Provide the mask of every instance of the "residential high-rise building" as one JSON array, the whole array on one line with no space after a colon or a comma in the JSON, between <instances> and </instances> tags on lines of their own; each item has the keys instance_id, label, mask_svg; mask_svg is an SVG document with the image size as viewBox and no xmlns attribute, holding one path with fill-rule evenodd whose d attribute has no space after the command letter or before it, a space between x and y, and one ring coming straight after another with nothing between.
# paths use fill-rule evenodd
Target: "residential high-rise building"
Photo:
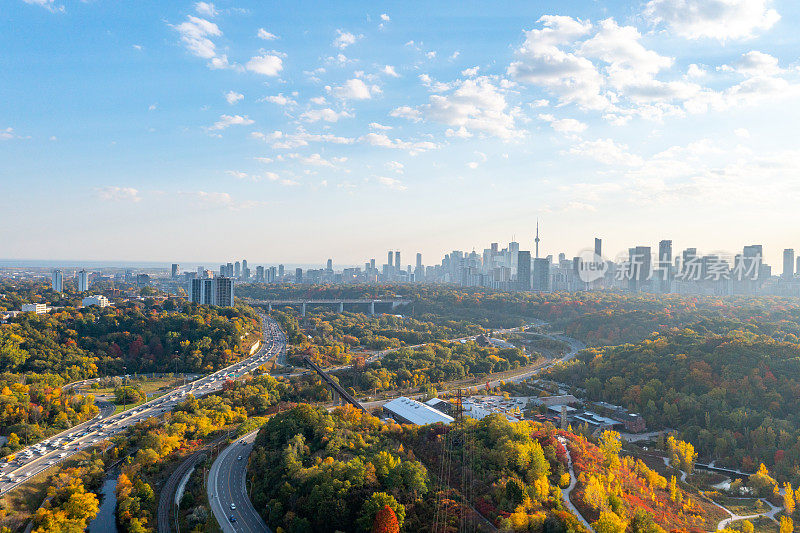
<instances>
[{"instance_id":1,"label":"residential high-rise building","mask_svg":"<svg viewBox=\"0 0 800 533\"><path fill-rule=\"evenodd\" d=\"M526 291L531 289L531 255L530 251L526 251L520 250L518 253L517 280L518 286L520 290Z\"/></svg>"},{"instance_id":2,"label":"residential high-rise building","mask_svg":"<svg viewBox=\"0 0 800 533\"><path fill-rule=\"evenodd\" d=\"M215 278L195 279L190 280L188 288L188 298L190 302L206 305L229 307L234 306L234 288L235 282L233 278L223 277L220 276Z\"/></svg>"},{"instance_id":3,"label":"residential high-rise building","mask_svg":"<svg viewBox=\"0 0 800 533\"><path fill-rule=\"evenodd\" d=\"M375 271L376 269L376 261L373 257L371 260L370 258L369 266L371 271Z\"/></svg>"},{"instance_id":4,"label":"residential high-rise building","mask_svg":"<svg viewBox=\"0 0 800 533\"><path fill-rule=\"evenodd\" d=\"M279 278L283 278L285 273L285 269L283 264L279 264L281 265L278 265L277 274Z\"/></svg>"},{"instance_id":5,"label":"residential high-rise building","mask_svg":"<svg viewBox=\"0 0 800 533\"><path fill-rule=\"evenodd\" d=\"M389 267L392 267L393 265L393 253L390 249L390 251L388 251L388 256L387 263Z\"/></svg>"},{"instance_id":6,"label":"residential high-rise building","mask_svg":"<svg viewBox=\"0 0 800 533\"><path fill-rule=\"evenodd\" d=\"M59 269L55 269L52 273L52 278L51 282L52 286L52 290L59 293L63 292L63 272Z\"/></svg>"},{"instance_id":7,"label":"residential high-rise building","mask_svg":"<svg viewBox=\"0 0 800 533\"><path fill-rule=\"evenodd\" d=\"M791 279L794 275L795 258L795 254L794 249L785 249L783 252L783 277L786 279Z\"/></svg>"},{"instance_id":8,"label":"residential high-rise building","mask_svg":"<svg viewBox=\"0 0 800 533\"><path fill-rule=\"evenodd\" d=\"M241 263L237 260L234 265L234 277L238 279L241 275Z\"/></svg>"},{"instance_id":9,"label":"residential high-rise building","mask_svg":"<svg viewBox=\"0 0 800 533\"><path fill-rule=\"evenodd\" d=\"M401 263L401 258L400 251L395 251L395 267L398 272L402 269Z\"/></svg>"},{"instance_id":10,"label":"residential high-rise building","mask_svg":"<svg viewBox=\"0 0 800 533\"><path fill-rule=\"evenodd\" d=\"M295 282L298 283L302 283L303 281L303 272L302 268L296 268L295 271Z\"/></svg>"},{"instance_id":11,"label":"residential high-rise building","mask_svg":"<svg viewBox=\"0 0 800 533\"><path fill-rule=\"evenodd\" d=\"M180 268L178 264L172 264L171 267L171 277L172 279L176 279L178 277Z\"/></svg>"},{"instance_id":12,"label":"residential high-rise building","mask_svg":"<svg viewBox=\"0 0 800 533\"><path fill-rule=\"evenodd\" d=\"M246 259L243 259L242 262L242 266L241 264L242 271L243 271L248 268L248 263Z\"/></svg>"},{"instance_id":13,"label":"residential high-rise building","mask_svg":"<svg viewBox=\"0 0 800 533\"><path fill-rule=\"evenodd\" d=\"M257 266L256 271L256 281L258 282L262 282L266 281L264 275L265 271L263 266Z\"/></svg>"},{"instance_id":14,"label":"residential high-rise building","mask_svg":"<svg viewBox=\"0 0 800 533\"><path fill-rule=\"evenodd\" d=\"M89 276L87 271L82 269L78 273L78 278L77 283L79 292L84 292L88 291L89 287Z\"/></svg>"},{"instance_id":15,"label":"residential high-rise building","mask_svg":"<svg viewBox=\"0 0 800 533\"><path fill-rule=\"evenodd\" d=\"M659 243L659 267L663 269L665 265L671 265L672 261L672 240L661 240Z\"/></svg>"},{"instance_id":16,"label":"residential high-rise building","mask_svg":"<svg viewBox=\"0 0 800 533\"><path fill-rule=\"evenodd\" d=\"M329 272L333 272L332 259L329 258L327 261L326 266L326 270Z\"/></svg>"},{"instance_id":17,"label":"residential high-rise building","mask_svg":"<svg viewBox=\"0 0 800 533\"><path fill-rule=\"evenodd\" d=\"M796 260L796 266L795 271L799 277L800 275L800 256L798 256Z\"/></svg>"},{"instance_id":18,"label":"residential high-rise building","mask_svg":"<svg viewBox=\"0 0 800 533\"><path fill-rule=\"evenodd\" d=\"M602 257L602 239L598 238L594 238L594 252L597 257Z\"/></svg>"}]
</instances>

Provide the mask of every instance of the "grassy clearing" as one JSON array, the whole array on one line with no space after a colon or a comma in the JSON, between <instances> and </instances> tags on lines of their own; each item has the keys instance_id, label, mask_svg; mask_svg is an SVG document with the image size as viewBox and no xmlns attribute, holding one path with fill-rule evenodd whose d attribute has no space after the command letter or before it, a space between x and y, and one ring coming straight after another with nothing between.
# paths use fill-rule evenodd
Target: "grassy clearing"
<instances>
[{"instance_id":1,"label":"grassy clearing","mask_svg":"<svg viewBox=\"0 0 800 533\"><path fill-rule=\"evenodd\" d=\"M757 498L736 498L716 493L709 495L715 502L723 506L735 514L744 516L762 513L769 511L769 507Z\"/></svg>"}]
</instances>

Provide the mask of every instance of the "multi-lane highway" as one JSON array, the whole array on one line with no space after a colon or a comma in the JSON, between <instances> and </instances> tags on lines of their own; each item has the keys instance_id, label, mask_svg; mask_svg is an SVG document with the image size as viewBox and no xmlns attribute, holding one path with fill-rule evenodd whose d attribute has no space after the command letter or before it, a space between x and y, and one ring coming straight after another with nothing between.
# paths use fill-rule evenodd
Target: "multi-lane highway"
<instances>
[{"instance_id":1,"label":"multi-lane highway","mask_svg":"<svg viewBox=\"0 0 800 533\"><path fill-rule=\"evenodd\" d=\"M222 451L212 465L207 484L208 498L214 515L222 529L226 533L251 532L271 532L250 501L246 487L246 469L249 455L258 431L254 431L235 441Z\"/></svg>"},{"instance_id":2,"label":"multi-lane highway","mask_svg":"<svg viewBox=\"0 0 800 533\"><path fill-rule=\"evenodd\" d=\"M181 386L158 398L145 403L135 408L112 416L113 410L103 412L94 419L17 452L13 461L3 463L0 469L0 495L9 491L46 469L65 460L79 451L90 447L149 417L158 416L172 408L189 394L199 397L218 391L226 380L236 379L262 365L282 350L285 345L285 336L276 322L268 317L262 316L263 341L258 351L244 360Z\"/></svg>"}]
</instances>

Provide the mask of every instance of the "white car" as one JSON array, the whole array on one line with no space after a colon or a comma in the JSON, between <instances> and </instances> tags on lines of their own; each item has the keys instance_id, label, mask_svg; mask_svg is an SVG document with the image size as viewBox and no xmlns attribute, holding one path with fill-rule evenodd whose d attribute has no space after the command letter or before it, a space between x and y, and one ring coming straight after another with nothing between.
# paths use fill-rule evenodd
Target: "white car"
<instances>
[{"instance_id":1,"label":"white car","mask_svg":"<svg viewBox=\"0 0 800 533\"><path fill-rule=\"evenodd\" d=\"M236 508L235 504L233 503L230 504L230 509L233 510L237 509Z\"/></svg>"}]
</instances>

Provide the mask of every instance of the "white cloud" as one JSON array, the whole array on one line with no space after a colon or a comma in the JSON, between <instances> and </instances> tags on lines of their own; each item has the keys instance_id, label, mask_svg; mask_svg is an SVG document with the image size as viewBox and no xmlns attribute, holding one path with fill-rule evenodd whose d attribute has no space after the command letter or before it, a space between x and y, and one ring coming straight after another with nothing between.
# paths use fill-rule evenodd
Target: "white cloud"
<instances>
[{"instance_id":1,"label":"white cloud","mask_svg":"<svg viewBox=\"0 0 800 533\"><path fill-rule=\"evenodd\" d=\"M663 24L676 34L689 39L712 38L722 41L752 37L756 31L770 29L780 18L778 12L770 7L772 0L649 0L643 14L655 25Z\"/></svg>"},{"instance_id":2,"label":"white cloud","mask_svg":"<svg viewBox=\"0 0 800 533\"><path fill-rule=\"evenodd\" d=\"M396 78L401 76L396 72L396 71L394 66L389 65L385 65L381 71L382 72L387 75Z\"/></svg>"},{"instance_id":3,"label":"white cloud","mask_svg":"<svg viewBox=\"0 0 800 533\"><path fill-rule=\"evenodd\" d=\"M213 37L220 37L222 33L216 24L205 19L189 15L186 21L176 26L171 26L179 33L182 42L188 51L198 57L209 60L208 66L213 69L228 68L231 66L228 61L227 55L218 53L215 44L211 39Z\"/></svg>"},{"instance_id":4,"label":"white cloud","mask_svg":"<svg viewBox=\"0 0 800 533\"><path fill-rule=\"evenodd\" d=\"M750 137L750 135L749 131L745 128L738 128L733 131L736 136L743 139L746 139Z\"/></svg>"},{"instance_id":5,"label":"white cloud","mask_svg":"<svg viewBox=\"0 0 800 533\"><path fill-rule=\"evenodd\" d=\"M369 123L369 127L373 129L381 130L385 131L393 129L392 126L387 126L376 122Z\"/></svg>"},{"instance_id":6,"label":"white cloud","mask_svg":"<svg viewBox=\"0 0 800 533\"><path fill-rule=\"evenodd\" d=\"M283 69L282 59L276 55L267 54L259 56L254 56L247 62L245 66L247 70L260 74L268 76L277 76L279 72Z\"/></svg>"},{"instance_id":7,"label":"white cloud","mask_svg":"<svg viewBox=\"0 0 800 533\"><path fill-rule=\"evenodd\" d=\"M247 115L242 116L240 115L230 115L222 114L219 121L218 121L208 128L208 130L223 130L231 126L238 125L250 125L254 123L254 120L250 119Z\"/></svg>"},{"instance_id":8,"label":"white cloud","mask_svg":"<svg viewBox=\"0 0 800 533\"><path fill-rule=\"evenodd\" d=\"M268 134L261 132L253 132L251 135L268 143L275 149L291 149L309 145L311 143L352 144L356 140L352 138L338 136L331 134L314 134L306 132L304 129L300 128L296 133L285 133L278 130Z\"/></svg>"},{"instance_id":9,"label":"white cloud","mask_svg":"<svg viewBox=\"0 0 800 533\"><path fill-rule=\"evenodd\" d=\"M396 190L401 191L407 190L407 187L399 180L390 177L378 176L377 181L382 185L388 188Z\"/></svg>"},{"instance_id":10,"label":"white cloud","mask_svg":"<svg viewBox=\"0 0 800 533\"><path fill-rule=\"evenodd\" d=\"M317 96L319 97L314 97L309 100L312 103L316 105L323 105L327 103L326 99L322 96Z\"/></svg>"},{"instance_id":11,"label":"white cloud","mask_svg":"<svg viewBox=\"0 0 800 533\"><path fill-rule=\"evenodd\" d=\"M19 138L11 127L9 127L4 130L0 130L0 140L9 140L17 138Z\"/></svg>"},{"instance_id":12,"label":"white cloud","mask_svg":"<svg viewBox=\"0 0 800 533\"><path fill-rule=\"evenodd\" d=\"M394 109L390 112L390 116L398 118L404 118L415 122L421 120L421 114L419 110L408 106L401 106Z\"/></svg>"},{"instance_id":13,"label":"white cloud","mask_svg":"<svg viewBox=\"0 0 800 533\"><path fill-rule=\"evenodd\" d=\"M360 140L370 145L408 151L412 155L429 150L438 148L438 145L429 141L405 141L398 139L391 139L386 134L373 132L362 136Z\"/></svg>"},{"instance_id":14,"label":"white cloud","mask_svg":"<svg viewBox=\"0 0 800 533\"><path fill-rule=\"evenodd\" d=\"M52 12L65 12L65 7L62 5L57 5L54 0L22 0L27 4L33 5L37 5L43 7Z\"/></svg>"},{"instance_id":15,"label":"white cloud","mask_svg":"<svg viewBox=\"0 0 800 533\"><path fill-rule=\"evenodd\" d=\"M286 159L296 160L305 165L320 167L337 168L337 165L347 162L347 157L334 157L329 160L324 158L318 153L313 153L308 156L302 156L302 154L292 153L279 156L279 160L288 160Z\"/></svg>"},{"instance_id":16,"label":"white cloud","mask_svg":"<svg viewBox=\"0 0 800 533\"><path fill-rule=\"evenodd\" d=\"M263 28L259 28L257 32L257 37L263 40L275 40L279 38L274 34L267 31Z\"/></svg>"},{"instance_id":17,"label":"white cloud","mask_svg":"<svg viewBox=\"0 0 800 533\"><path fill-rule=\"evenodd\" d=\"M336 96L343 99L350 99L357 100L370 99L373 93L377 93L381 90L376 86L368 86L360 79L354 78L346 81L342 86L334 88L333 91Z\"/></svg>"},{"instance_id":18,"label":"white cloud","mask_svg":"<svg viewBox=\"0 0 800 533\"><path fill-rule=\"evenodd\" d=\"M492 84L490 78L484 77L463 80L454 91L446 95L430 95L429 104L417 108L426 119L454 127L484 133L504 139L510 139L519 137L523 134L516 127L514 118L504 96L500 90Z\"/></svg>"},{"instance_id":19,"label":"white cloud","mask_svg":"<svg viewBox=\"0 0 800 533\"><path fill-rule=\"evenodd\" d=\"M549 123L554 130L560 133L571 134L581 133L587 129L587 125L584 123L572 118L558 119L551 114L539 114L538 118Z\"/></svg>"},{"instance_id":20,"label":"white cloud","mask_svg":"<svg viewBox=\"0 0 800 533\"><path fill-rule=\"evenodd\" d=\"M180 193L194 200L194 203L201 208L223 208L236 211L242 209L252 208L263 204L263 202L255 201L251 201L237 202L229 193L221 192L210 192L202 191L184 192Z\"/></svg>"},{"instance_id":21,"label":"white cloud","mask_svg":"<svg viewBox=\"0 0 800 533\"><path fill-rule=\"evenodd\" d=\"M316 122L320 121L331 122L336 122L341 118L346 118L354 116L346 111L337 112L330 108L325 108L323 109L314 109L306 111L300 115L300 119L306 122Z\"/></svg>"},{"instance_id":22,"label":"white cloud","mask_svg":"<svg viewBox=\"0 0 800 533\"><path fill-rule=\"evenodd\" d=\"M228 103L232 105L237 103L243 99L244 95L240 93L234 91L230 91L225 94L225 98Z\"/></svg>"},{"instance_id":23,"label":"white cloud","mask_svg":"<svg viewBox=\"0 0 800 533\"><path fill-rule=\"evenodd\" d=\"M97 188L96 191L101 200L108 201L124 201L139 202L141 198L137 189L128 187L123 187L109 186L105 187Z\"/></svg>"},{"instance_id":24,"label":"white cloud","mask_svg":"<svg viewBox=\"0 0 800 533\"><path fill-rule=\"evenodd\" d=\"M386 22L390 21L390 18L388 14L384 13L380 15L380 17L382 21Z\"/></svg>"},{"instance_id":25,"label":"white cloud","mask_svg":"<svg viewBox=\"0 0 800 533\"><path fill-rule=\"evenodd\" d=\"M516 52L517 60L509 65L507 72L510 77L520 82L542 86L558 95L563 103L576 103L581 106L592 109L602 109L609 105L608 100L601 94L602 77L590 60L575 53L562 50L559 46L572 44L591 31L593 25L589 22L565 16L545 15L537 21L544 27L524 32L526 37L525 42Z\"/></svg>"},{"instance_id":26,"label":"white cloud","mask_svg":"<svg viewBox=\"0 0 800 533\"><path fill-rule=\"evenodd\" d=\"M333 42L333 46L334 46L342 50L355 43L361 36L357 36L349 32L346 32L340 29L337 29L337 36Z\"/></svg>"},{"instance_id":27,"label":"white cloud","mask_svg":"<svg viewBox=\"0 0 800 533\"><path fill-rule=\"evenodd\" d=\"M784 72L784 69L780 68L778 64L778 59L768 54L758 51L751 51L742 55L732 66L724 65L719 69L724 70L734 71L747 76L772 76Z\"/></svg>"},{"instance_id":28,"label":"white cloud","mask_svg":"<svg viewBox=\"0 0 800 533\"><path fill-rule=\"evenodd\" d=\"M385 163L385 166L388 170L396 172L400 174L402 174L404 170L404 166L402 163L395 161L389 161Z\"/></svg>"},{"instance_id":29,"label":"white cloud","mask_svg":"<svg viewBox=\"0 0 800 533\"><path fill-rule=\"evenodd\" d=\"M642 164L642 160L639 156L629 153L627 145L617 144L609 138L592 141L584 141L572 147L567 153L587 157L608 165L637 166Z\"/></svg>"},{"instance_id":30,"label":"white cloud","mask_svg":"<svg viewBox=\"0 0 800 533\"><path fill-rule=\"evenodd\" d=\"M480 68L479 66L474 66L476 67L469 68L462 71L461 74L464 76L473 77L477 75Z\"/></svg>"},{"instance_id":31,"label":"white cloud","mask_svg":"<svg viewBox=\"0 0 800 533\"><path fill-rule=\"evenodd\" d=\"M218 13L213 3L201 2L197 2L195 5L195 9L197 13L205 16L212 17L216 16Z\"/></svg>"},{"instance_id":32,"label":"white cloud","mask_svg":"<svg viewBox=\"0 0 800 533\"><path fill-rule=\"evenodd\" d=\"M283 93L279 93L278 95L272 95L264 97L261 100L265 102L273 103L280 106L294 106L297 102L291 98L283 95Z\"/></svg>"}]
</instances>

